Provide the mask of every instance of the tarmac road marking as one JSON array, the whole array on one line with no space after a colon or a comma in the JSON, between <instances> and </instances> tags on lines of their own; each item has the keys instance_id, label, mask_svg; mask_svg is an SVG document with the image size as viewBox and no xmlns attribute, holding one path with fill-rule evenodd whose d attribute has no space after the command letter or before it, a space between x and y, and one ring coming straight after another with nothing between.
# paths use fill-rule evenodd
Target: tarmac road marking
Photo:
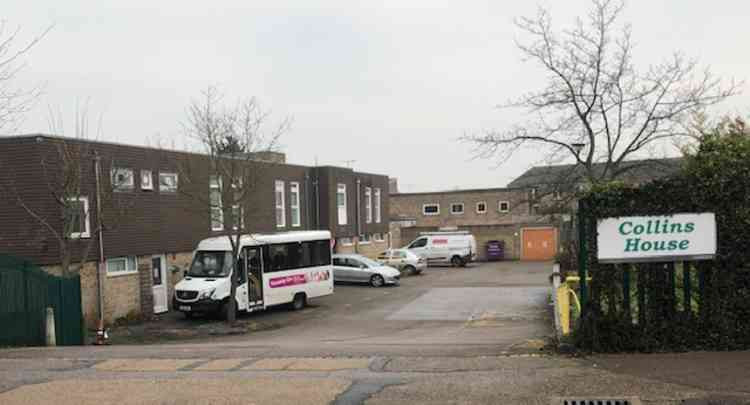
<instances>
[{"instance_id":1,"label":"tarmac road marking","mask_svg":"<svg viewBox=\"0 0 750 405\"><path fill-rule=\"evenodd\" d=\"M111 359L95 365L94 368L99 371L174 371L191 365L200 361L206 361L199 359Z\"/></svg>"},{"instance_id":2,"label":"tarmac road marking","mask_svg":"<svg viewBox=\"0 0 750 405\"><path fill-rule=\"evenodd\" d=\"M367 369L371 361L369 358L268 358L259 360L247 366L242 368L242 370L282 370L305 371L331 371L351 369Z\"/></svg>"},{"instance_id":3,"label":"tarmac road marking","mask_svg":"<svg viewBox=\"0 0 750 405\"><path fill-rule=\"evenodd\" d=\"M232 370L237 368L244 363L245 363L252 359L245 359L241 358L239 359L220 359L212 360L206 363L194 368L193 371L227 371Z\"/></svg>"}]
</instances>

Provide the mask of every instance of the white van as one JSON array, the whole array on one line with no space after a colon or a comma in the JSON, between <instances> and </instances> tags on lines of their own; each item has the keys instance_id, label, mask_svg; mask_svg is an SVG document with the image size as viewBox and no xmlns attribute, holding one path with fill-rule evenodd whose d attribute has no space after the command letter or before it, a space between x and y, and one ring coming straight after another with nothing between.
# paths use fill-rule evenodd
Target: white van
<instances>
[{"instance_id":1,"label":"white van","mask_svg":"<svg viewBox=\"0 0 750 405\"><path fill-rule=\"evenodd\" d=\"M450 264L456 267L465 266L467 263L475 260L477 256L477 249L475 237L466 231L451 231L449 232L430 232L420 233L420 237L411 242L406 248L427 260L428 264Z\"/></svg>"},{"instance_id":2,"label":"white van","mask_svg":"<svg viewBox=\"0 0 750 405\"><path fill-rule=\"evenodd\" d=\"M308 299L333 294L333 277L331 261L331 234L327 231L303 231L264 235L241 235L238 262L239 271L236 295L237 311L258 311L274 305L291 303L294 309L304 308ZM185 278L176 284L173 299L173 308L184 313L187 318L196 313L217 313L226 317L230 293L233 257L230 241L226 235L202 240L194 252L190 268L186 270Z\"/></svg>"}]
</instances>

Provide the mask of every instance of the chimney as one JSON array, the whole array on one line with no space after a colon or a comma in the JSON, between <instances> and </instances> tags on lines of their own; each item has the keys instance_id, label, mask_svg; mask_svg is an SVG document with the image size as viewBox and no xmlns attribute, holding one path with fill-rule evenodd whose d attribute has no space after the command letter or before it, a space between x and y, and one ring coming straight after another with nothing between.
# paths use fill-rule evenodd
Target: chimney
<instances>
[{"instance_id":1,"label":"chimney","mask_svg":"<svg viewBox=\"0 0 750 405\"><path fill-rule=\"evenodd\" d=\"M389 178L389 194L398 194L398 182L397 178Z\"/></svg>"}]
</instances>

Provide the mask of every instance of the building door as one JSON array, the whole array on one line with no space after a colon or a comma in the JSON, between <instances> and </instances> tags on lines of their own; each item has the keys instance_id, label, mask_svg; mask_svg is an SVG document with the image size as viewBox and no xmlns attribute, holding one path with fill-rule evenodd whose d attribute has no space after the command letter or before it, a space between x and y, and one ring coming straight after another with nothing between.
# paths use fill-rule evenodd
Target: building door
<instances>
[{"instance_id":1,"label":"building door","mask_svg":"<svg viewBox=\"0 0 750 405\"><path fill-rule=\"evenodd\" d=\"M166 279L167 275L166 270L166 255L157 255L152 257L152 285L153 295L154 313L156 314L166 312L168 311L168 295Z\"/></svg>"},{"instance_id":2,"label":"building door","mask_svg":"<svg viewBox=\"0 0 750 405\"><path fill-rule=\"evenodd\" d=\"M557 251L556 230L555 228L524 228L522 231L522 246L521 259L528 261L542 261L553 260Z\"/></svg>"}]
</instances>

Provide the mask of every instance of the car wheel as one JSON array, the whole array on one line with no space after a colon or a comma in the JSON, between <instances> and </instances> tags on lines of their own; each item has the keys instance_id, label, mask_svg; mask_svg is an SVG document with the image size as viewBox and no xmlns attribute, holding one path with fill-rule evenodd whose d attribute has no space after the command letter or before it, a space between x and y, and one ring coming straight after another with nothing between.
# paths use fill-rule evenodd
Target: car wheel
<instances>
[{"instance_id":1,"label":"car wheel","mask_svg":"<svg viewBox=\"0 0 750 405\"><path fill-rule=\"evenodd\" d=\"M458 256L453 256L451 260L451 263L453 267L459 267L463 266L464 263L462 259Z\"/></svg>"},{"instance_id":2,"label":"car wheel","mask_svg":"<svg viewBox=\"0 0 750 405\"><path fill-rule=\"evenodd\" d=\"M296 311L301 310L306 307L306 295L303 293L299 293L294 296L292 303L292 309Z\"/></svg>"},{"instance_id":3,"label":"car wheel","mask_svg":"<svg viewBox=\"0 0 750 405\"><path fill-rule=\"evenodd\" d=\"M191 312L183 312L183 313L185 317L185 319L192 319L194 316L195 315Z\"/></svg>"},{"instance_id":4,"label":"car wheel","mask_svg":"<svg viewBox=\"0 0 750 405\"><path fill-rule=\"evenodd\" d=\"M370 284L374 287L380 287L384 285L385 283L383 277L379 275L373 275L370 280Z\"/></svg>"},{"instance_id":5,"label":"car wheel","mask_svg":"<svg viewBox=\"0 0 750 405\"><path fill-rule=\"evenodd\" d=\"M408 265L404 267L404 272L413 275L418 274L415 267L410 265Z\"/></svg>"}]
</instances>

